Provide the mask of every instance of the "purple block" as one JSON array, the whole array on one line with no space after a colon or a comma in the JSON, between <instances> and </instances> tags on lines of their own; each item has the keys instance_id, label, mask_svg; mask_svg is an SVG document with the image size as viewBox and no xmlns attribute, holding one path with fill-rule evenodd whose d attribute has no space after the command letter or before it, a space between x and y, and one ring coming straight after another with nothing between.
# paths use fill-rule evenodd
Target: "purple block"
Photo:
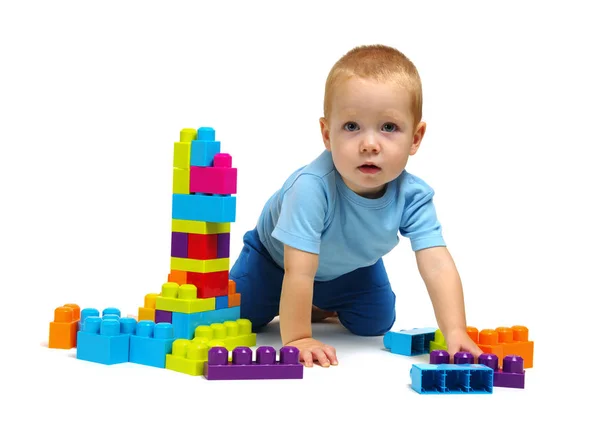
<instances>
[{"instance_id":1,"label":"purple block","mask_svg":"<svg viewBox=\"0 0 600 442\"><path fill-rule=\"evenodd\" d=\"M155 323L158 323L157 324L161 322L171 323L172 325L172 312L168 311L165 311L156 309L155 312Z\"/></svg>"},{"instance_id":2,"label":"purple block","mask_svg":"<svg viewBox=\"0 0 600 442\"><path fill-rule=\"evenodd\" d=\"M525 380L524 362L521 356L510 355L503 357L503 369L499 371L498 364L498 359L497 355L484 353L479 358L479 363L488 366L494 370L494 379L493 384L495 387L516 388L524 388Z\"/></svg>"},{"instance_id":3,"label":"purple block","mask_svg":"<svg viewBox=\"0 0 600 442\"><path fill-rule=\"evenodd\" d=\"M188 234L181 232L172 232L171 255L172 257L187 258L188 256Z\"/></svg>"},{"instance_id":4,"label":"purple block","mask_svg":"<svg viewBox=\"0 0 600 442\"><path fill-rule=\"evenodd\" d=\"M464 352L457 352L454 356L454 363L457 364L474 364L474 357L470 352L466 352L462 351Z\"/></svg>"},{"instance_id":5,"label":"purple block","mask_svg":"<svg viewBox=\"0 0 600 442\"><path fill-rule=\"evenodd\" d=\"M256 349L256 360L252 362L252 350L248 347L241 346L234 349L232 353L232 361L228 363L228 350L223 347L213 347L209 350L208 359L204 366L204 377L209 380L247 380L270 379L303 379L303 366L299 361L299 350L295 347L285 346L280 349L278 362L276 358L276 352L274 348L269 346L262 346Z\"/></svg>"},{"instance_id":6,"label":"purple block","mask_svg":"<svg viewBox=\"0 0 600 442\"><path fill-rule=\"evenodd\" d=\"M228 258L230 255L230 233L222 233L217 235L217 258Z\"/></svg>"},{"instance_id":7,"label":"purple block","mask_svg":"<svg viewBox=\"0 0 600 442\"><path fill-rule=\"evenodd\" d=\"M434 350L430 352L430 364L448 364L449 362L449 354L447 351L443 350Z\"/></svg>"}]
</instances>

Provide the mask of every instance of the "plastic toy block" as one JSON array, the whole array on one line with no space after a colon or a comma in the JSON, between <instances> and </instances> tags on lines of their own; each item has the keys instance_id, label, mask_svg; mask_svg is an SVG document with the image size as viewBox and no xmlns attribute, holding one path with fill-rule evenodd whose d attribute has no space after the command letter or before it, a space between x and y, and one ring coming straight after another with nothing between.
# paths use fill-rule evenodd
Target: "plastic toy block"
<instances>
[{"instance_id":1,"label":"plastic toy block","mask_svg":"<svg viewBox=\"0 0 600 442\"><path fill-rule=\"evenodd\" d=\"M213 165L213 167L231 168L232 166L232 158L230 154L226 153L219 153L214 156Z\"/></svg>"},{"instance_id":2,"label":"plastic toy block","mask_svg":"<svg viewBox=\"0 0 600 442\"><path fill-rule=\"evenodd\" d=\"M188 283L188 272L176 270L171 270L168 276L168 282L174 282L180 285L183 285Z\"/></svg>"},{"instance_id":3,"label":"plastic toy block","mask_svg":"<svg viewBox=\"0 0 600 442\"><path fill-rule=\"evenodd\" d=\"M194 338L203 338L209 341L218 340L222 342L221 346L225 347L228 351L232 351L235 347L252 347L256 345L256 333L252 333L252 323L247 319L239 319L235 321L226 321L222 323L214 323L210 325L204 325L196 327L194 334Z\"/></svg>"},{"instance_id":4,"label":"plastic toy block","mask_svg":"<svg viewBox=\"0 0 600 442\"><path fill-rule=\"evenodd\" d=\"M70 349L76 347L77 341L78 324L80 319L80 307L76 304L65 304L64 306L56 308L54 312L54 320L49 325L49 338L48 347L58 349Z\"/></svg>"},{"instance_id":5,"label":"plastic toy block","mask_svg":"<svg viewBox=\"0 0 600 442\"><path fill-rule=\"evenodd\" d=\"M197 298L197 290L196 286L189 284L180 285L173 282L168 282L163 284L160 296L156 298L156 310L184 313L194 313L203 312L215 309L215 298Z\"/></svg>"},{"instance_id":6,"label":"plastic toy block","mask_svg":"<svg viewBox=\"0 0 600 442\"><path fill-rule=\"evenodd\" d=\"M385 334L383 339L384 347L392 352L391 353L409 356L425 354L429 352L429 344L434 338L436 328L414 328L409 330L390 331Z\"/></svg>"},{"instance_id":7,"label":"plastic toy block","mask_svg":"<svg viewBox=\"0 0 600 442\"><path fill-rule=\"evenodd\" d=\"M236 196L230 196L194 194L190 195L178 194L172 194L172 219L181 219L195 221L202 221L218 223L234 222L236 218Z\"/></svg>"},{"instance_id":8,"label":"plastic toy block","mask_svg":"<svg viewBox=\"0 0 600 442\"><path fill-rule=\"evenodd\" d=\"M495 387L516 388L522 389L525 388L525 380L524 361L522 357L515 355L508 355L503 358L503 368L500 370L497 355L487 353L483 353L478 357L479 364L481 364L491 368L494 372L493 384Z\"/></svg>"},{"instance_id":9,"label":"plastic toy block","mask_svg":"<svg viewBox=\"0 0 600 442\"><path fill-rule=\"evenodd\" d=\"M226 294L225 296L221 296L214 298L215 300L215 309L219 309L228 308L229 306L228 296Z\"/></svg>"},{"instance_id":10,"label":"plastic toy block","mask_svg":"<svg viewBox=\"0 0 600 442\"><path fill-rule=\"evenodd\" d=\"M172 351L172 345L175 339L173 325L168 323L160 323L156 324L152 321L141 320L137 324L135 335L130 335L130 345L129 362L161 368L165 368L166 355Z\"/></svg>"},{"instance_id":11,"label":"plastic toy block","mask_svg":"<svg viewBox=\"0 0 600 442\"><path fill-rule=\"evenodd\" d=\"M214 158L219 152L220 154L221 146L220 141L208 140L192 140L191 145L190 166L207 167L212 167L214 163Z\"/></svg>"},{"instance_id":12,"label":"plastic toy block","mask_svg":"<svg viewBox=\"0 0 600 442\"><path fill-rule=\"evenodd\" d=\"M222 323L228 321L235 321L240 318L240 307L229 308L189 314L176 312L172 313L172 321L174 328L176 338L192 339L194 336L195 330L198 326L205 325L210 325L214 323Z\"/></svg>"},{"instance_id":13,"label":"plastic toy block","mask_svg":"<svg viewBox=\"0 0 600 442\"><path fill-rule=\"evenodd\" d=\"M227 222L216 223L214 222L197 221L180 219L173 219L171 225L171 230L174 232L193 233L200 234L211 234L230 233L231 227L231 223Z\"/></svg>"},{"instance_id":14,"label":"plastic toy block","mask_svg":"<svg viewBox=\"0 0 600 442\"><path fill-rule=\"evenodd\" d=\"M180 131L180 138L179 142L174 142L174 150L173 167L183 169L190 169L191 142L197 138L197 129L185 128Z\"/></svg>"},{"instance_id":15,"label":"plastic toy block","mask_svg":"<svg viewBox=\"0 0 600 442\"><path fill-rule=\"evenodd\" d=\"M223 233L217 235L217 253L216 258L228 258L230 255L230 233Z\"/></svg>"},{"instance_id":16,"label":"plastic toy block","mask_svg":"<svg viewBox=\"0 0 600 442\"><path fill-rule=\"evenodd\" d=\"M199 273L206 273L213 272L228 271L230 265L229 258L209 259L199 259L181 258L171 257L171 270L178 270Z\"/></svg>"},{"instance_id":17,"label":"plastic toy block","mask_svg":"<svg viewBox=\"0 0 600 442\"><path fill-rule=\"evenodd\" d=\"M445 341L445 339L441 331L442 330L437 329L434 334L434 338L430 343L430 347L429 349L431 353L431 351L440 350L447 350L447 345Z\"/></svg>"},{"instance_id":18,"label":"plastic toy block","mask_svg":"<svg viewBox=\"0 0 600 442\"><path fill-rule=\"evenodd\" d=\"M156 311L155 309L155 322L158 323L173 323L173 312L169 311L165 311L157 309Z\"/></svg>"},{"instance_id":19,"label":"plastic toy block","mask_svg":"<svg viewBox=\"0 0 600 442\"><path fill-rule=\"evenodd\" d=\"M85 318L82 328L77 334L77 359L109 365L127 362L129 361L130 339L130 335L135 332L136 321L132 318L114 318L115 314L107 314L102 317L96 316L89 316Z\"/></svg>"},{"instance_id":20,"label":"plastic toy block","mask_svg":"<svg viewBox=\"0 0 600 442\"><path fill-rule=\"evenodd\" d=\"M185 257L196 260L210 260L218 258L218 242L219 234L188 234L188 256Z\"/></svg>"},{"instance_id":21,"label":"plastic toy block","mask_svg":"<svg viewBox=\"0 0 600 442\"><path fill-rule=\"evenodd\" d=\"M165 361L165 368L171 370L186 374L193 376L199 376L203 374L204 368L204 364L208 359L208 352L209 348L207 344L199 341L194 341L186 339L176 339L172 345L172 354L166 354Z\"/></svg>"},{"instance_id":22,"label":"plastic toy block","mask_svg":"<svg viewBox=\"0 0 600 442\"><path fill-rule=\"evenodd\" d=\"M491 394L493 391L493 370L486 366L478 364L413 364L410 371L411 381L411 387L417 392L421 394Z\"/></svg>"},{"instance_id":23,"label":"plastic toy block","mask_svg":"<svg viewBox=\"0 0 600 442\"><path fill-rule=\"evenodd\" d=\"M234 280L228 280L228 295L232 295L236 293L236 284Z\"/></svg>"},{"instance_id":24,"label":"plastic toy block","mask_svg":"<svg viewBox=\"0 0 600 442\"><path fill-rule=\"evenodd\" d=\"M190 194L190 190L191 176L190 169L173 168L173 181L172 194L182 194L186 195Z\"/></svg>"},{"instance_id":25,"label":"plastic toy block","mask_svg":"<svg viewBox=\"0 0 600 442\"><path fill-rule=\"evenodd\" d=\"M138 308L138 321L146 320L155 321L156 298L160 295L156 294L147 294L144 299L144 306Z\"/></svg>"},{"instance_id":26,"label":"plastic toy block","mask_svg":"<svg viewBox=\"0 0 600 442\"><path fill-rule=\"evenodd\" d=\"M209 298L228 295L228 284L229 270L225 271L204 273L187 272L187 283L195 285L197 288L197 298Z\"/></svg>"},{"instance_id":27,"label":"plastic toy block","mask_svg":"<svg viewBox=\"0 0 600 442\"><path fill-rule=\"evenodd\" d=\"M178 232L172 232L171 237L171 256L173 257L188 258L188 233Z\"/></svg>"},{"instance_id":28,"label":"plastic toy block","mask_svg":"<svg viewBox=\"0 0 600 442\"><path fill-rule=\"evenodd\" d=\"M303 366L299 361L299 350L295 347L285 346L280 349L279 360L276 360L276 352L274 348L269 346L261 346L256 351L256 359L252 360L252 350L248 347L243 346L237 347L232 351L232 360L228 361L228 349L214 346L208 352L208 360L204 365L204 377L208 380L247 380L270 379L303 379Z\"/></svg>"},{"instance_id":29,"label":"plastic toy block","mask_svg":"<svg viewBox=\"0 0 600 442\"><path fill-rule=\"evenodd\" d=\"M201 167L191 166L189 173L189 191L195 193L199 193L225 195L229 195L237 193L237 168L213 167Z\"/></svg>"},{"instance_id":30,"label":"plastic toy block","mask_svg":"<svg viewBox=\"0 0 600 442\"><path fill-rule=\"evenodd\" d=\"M241 305L241 294L239 293L235 293L232 295L228 295L228 307L236 307Z\"/></svg>"}]
</instances>

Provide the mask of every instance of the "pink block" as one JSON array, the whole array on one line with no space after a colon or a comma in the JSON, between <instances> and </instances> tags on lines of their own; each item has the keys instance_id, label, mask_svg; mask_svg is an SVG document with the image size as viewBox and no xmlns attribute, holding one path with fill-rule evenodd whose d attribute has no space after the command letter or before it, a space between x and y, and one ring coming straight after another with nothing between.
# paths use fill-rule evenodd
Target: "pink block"
<instances>
[{"instance_id":1,"label":"pink block","mask_svg":"<svg viewBox=\"0 0 600 442\"><path fill-rule=\"evenodd\" d=\"M213 163L214 167L218 167L231 168L232 166L232 158L230 154L224 153L219 153L214 156L214 158Z\"/></svg>"},{"instance_id":2,"label":"pink block","mask_svg":"<svg viewBox=\"0 0 600 442\"><path fill-rule=\"evenodd\" d=\"M197 193L201 193L225 195L231 195L236 193L237 189L237 168L213 167L190 166L190 192Z\"/></svg>"}]
</instances>

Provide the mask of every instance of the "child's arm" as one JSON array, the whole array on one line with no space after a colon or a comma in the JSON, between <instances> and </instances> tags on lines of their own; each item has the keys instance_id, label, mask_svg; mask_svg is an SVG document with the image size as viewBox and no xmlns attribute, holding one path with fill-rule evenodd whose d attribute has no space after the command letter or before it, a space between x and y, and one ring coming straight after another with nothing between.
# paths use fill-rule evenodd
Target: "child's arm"
<instances>
[{"instance_id":1,"label":"child's arm","mask_svg":"<svg viewBox=\"0 0 600 442\"><path fill-rule=\"evenodd\" d=\"M446 247L432 247L415 252L419 271L429 293L439 327L445 338L448 346L448 351L452 359L456 352L463 351L469 351L477 358L482 352L467 334L467 328L462 285L459 274L452 257Z\"/></svg>"},{"instance_id":2,"label":"child's arm","mask_svg":"<svg viewBox=\"0 0 600 442\"><path fill-rule=\"evenodd\" d=\"M337 360L334 348L316 340L312 339L311 317L314 280L318 266L318 255L303 251L284 245L284 274L280 305L280 326L283 345L291 345L300 349L300 359L309 367L313 365L313 359L319 362L321 366L337 365Z\"/></svg>"}]
</instances>

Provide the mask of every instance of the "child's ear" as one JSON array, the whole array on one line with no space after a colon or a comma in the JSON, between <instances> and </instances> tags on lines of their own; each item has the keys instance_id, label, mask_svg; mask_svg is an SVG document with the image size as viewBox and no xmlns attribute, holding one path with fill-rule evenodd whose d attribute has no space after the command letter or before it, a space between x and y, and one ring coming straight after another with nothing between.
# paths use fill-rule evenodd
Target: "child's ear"
<instances>
[{"instance_id":1,"label":"child's ear","mask_svg":"<svg viewBox=\"0 0 600 442\"><path fill-rule=\"evenodd\" d=\"M331 150L330 135L329 125L327 121L324 117L323 117L319 119L320 127L322 135L323 140L326 150Z\"/></svg>"},{"instance_id":2,"label":"child's ear","mask_svg":"<svg viewBox=\"0 0 600 442\"><path fill-rule=\"evenodd\" d=\"M426 123L422 121L417 126L413 135L413 141L412 145L410 149L410 155L415 155L418 150L422 141L423 138L426 131Z\"/></svg>"}]
</instances>

